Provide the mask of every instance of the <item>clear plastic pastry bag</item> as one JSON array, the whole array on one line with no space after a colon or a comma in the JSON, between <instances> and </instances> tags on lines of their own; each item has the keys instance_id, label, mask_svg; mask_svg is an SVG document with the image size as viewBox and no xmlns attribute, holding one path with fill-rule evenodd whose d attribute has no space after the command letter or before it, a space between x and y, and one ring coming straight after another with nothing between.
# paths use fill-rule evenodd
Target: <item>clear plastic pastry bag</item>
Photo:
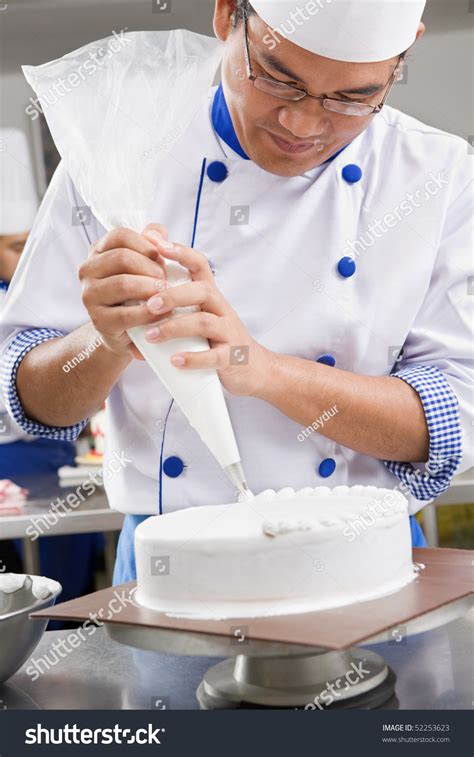
<instances>
[{"instance_id":1,"label":"clear plastic pastry bag","mask_svg":"<svg viewBox=\"0 0 474 757\"><path fill-rule=\"evenodd\" d=\"M124 226L140 232L149 222L166 223L166 219L153 218L153 209L159 188L160 163L185 133L197 112L207 104L209 90L222 58L223 44L216 39L181 30L115 33L111 37L91 43L58 59L39 66L24 66L23 71L28 82L36 92L58 150L79 193L100 223L107 229ZM215 370L184 371L174 367L168 359L176 351L198 351L210 349L207 340L195 337L154 345L145 341L145 327L130 328L129 335L223 467L238 462L239 456L220 382ZM188 276L185 269L173 263L168 269L170 284L182 283Z\"/></svg>"}]
</instances>

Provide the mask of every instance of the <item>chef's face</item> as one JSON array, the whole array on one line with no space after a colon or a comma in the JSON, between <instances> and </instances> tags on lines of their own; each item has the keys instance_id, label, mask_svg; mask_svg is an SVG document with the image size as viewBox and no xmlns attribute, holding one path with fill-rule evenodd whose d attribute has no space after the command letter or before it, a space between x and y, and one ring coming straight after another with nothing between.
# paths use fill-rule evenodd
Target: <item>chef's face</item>
<instances>
[{"instance_id":1,"label":"chef's face","mask_svg":"<svg viewBox=\"0 0 474 757\"><path fill-rule=\"evenodd\" d=\"M365 129L374 116L349 116L330 112L323 107L321 102L307 97L300 101L287 101L257 90L247 77L244 53L244 30L242 20L235 26L232 16L233 0L216 0L214 27L217 36L226 43L222 74L224 92L239 142L249 157L263 169L281 176L294 176L299 175L321 164L350 142ZM398 57L383 62L358 64L336 61L313 54L280 37L281 42L271 44L268 26L254 13L248 19L248 31L251 65L254 74L279 80L307 90L312 94L323 94L341 99L350 99L373 105L379 104L386 92L386 85L397 63Z\"/></svg>"},{"instance_id":2,"label":"chef's face","mask_svg":"<svg viewBox=\"0 0 474 757\"><path fill-rule=\"evenodd\" d=\"M11 281L28 236L28 231L13 235L0 235L0 279L9 282Z\"/></svg>"}]
</instances>

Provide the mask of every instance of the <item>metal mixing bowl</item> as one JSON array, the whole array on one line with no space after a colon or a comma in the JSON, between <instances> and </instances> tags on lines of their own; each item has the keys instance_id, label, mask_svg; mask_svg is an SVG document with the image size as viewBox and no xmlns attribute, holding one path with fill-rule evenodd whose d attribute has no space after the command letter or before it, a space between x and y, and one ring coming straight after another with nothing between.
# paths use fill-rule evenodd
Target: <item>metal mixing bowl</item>
<instances>
[{"instance_id":1,"label":"metal mixing bowl","mask_svg":"<svg viewBox=\"0 0 474 757\"><path fill-rule=\"evenodd\" d=\"M32 589L34 577L26 576L23 586L11 592L2 591L0 582L0 684L10 678L25 662L38 644L48 623L48 619L29 619L29 613L38 611L53 605L63 588L57 581L49 580L50 592L45 598L39 599L34 596Z\"/></svg>"}]
</instances>

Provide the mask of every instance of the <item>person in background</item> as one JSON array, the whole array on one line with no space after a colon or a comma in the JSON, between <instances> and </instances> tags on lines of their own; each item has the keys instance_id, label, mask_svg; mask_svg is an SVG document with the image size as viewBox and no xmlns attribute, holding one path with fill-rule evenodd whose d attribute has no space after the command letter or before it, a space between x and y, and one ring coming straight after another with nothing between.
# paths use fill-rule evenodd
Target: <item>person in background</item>
<instances>
[{"instance_id":1,"label":"person in background","mask_svg":"<svg viewBox=\"0 0 474 757\"><path fill-rule=\"evenodd\" d=\"M16 271L39 205L30 154L25 134L16 128L0 129L0 320L8 295L9 287ZM28 487L56 474L61 466L75 464L75 446L73 442L28 435L8 414L0 391L0 479L9 479L20 485ZM93 573L103 546L103 534L89 534L51 537L39 541L40 566L42 574L59 581L63 586L62 599L75 597L93 589ZM22 573L23 568L20 542L0 540L0 565L8 571Z\"/></svg>"}]
</instances>

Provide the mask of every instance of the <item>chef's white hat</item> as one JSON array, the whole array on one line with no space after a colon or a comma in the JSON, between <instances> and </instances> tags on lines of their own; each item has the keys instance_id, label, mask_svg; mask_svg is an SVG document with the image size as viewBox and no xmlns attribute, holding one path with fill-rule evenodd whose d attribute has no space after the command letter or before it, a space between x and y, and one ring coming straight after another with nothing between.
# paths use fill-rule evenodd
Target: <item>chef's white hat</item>
<instances>
[{"instance_id":1,"label":"chef's white hat","mask_svg":"<svg viewBox=\"0 0 474 757\"><path fill-rule=\"evenodd\" d=\"M409 48L414 41L426 0L308 0L251 0L251 4L256 12L266 23L270 29L276 31L293 43L309 51L331 59L352 62L372 62L386 60L400 54ZM269 34L268 42L273 39L272 50L279 38Z\"/></svg>"},{"instance_id":2,"label":"chef's white hat","mask_svg":"<svg viewBox=\"0 0 474 757\"><path fill-rule=\"evenodd\" d=\"M32 164L26 136L21 130L10 128L0 129L0 235L7 235L25 232L31 229L38 207L38 199L35 187Z\"/></svg>"}]
</instances>

